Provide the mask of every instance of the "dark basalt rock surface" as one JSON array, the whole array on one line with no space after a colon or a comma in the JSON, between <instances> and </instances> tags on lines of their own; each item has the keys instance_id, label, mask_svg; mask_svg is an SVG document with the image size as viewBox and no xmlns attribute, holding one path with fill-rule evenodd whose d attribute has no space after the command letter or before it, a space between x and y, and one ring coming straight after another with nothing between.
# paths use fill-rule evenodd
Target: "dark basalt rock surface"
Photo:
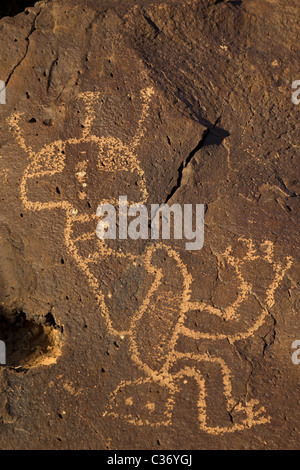
<instances>
[{"instance_id":1,"label":"dark basalt rock surface","mask_svg":"<svg viewBox=\"0 0 300 470\"><path fill-rule=\"evenodd\" d=\"M299 338L299 270L297 266L299 207L299 130L297 124L300 107L292 103L292 81L299 79L298 0L274 1L142 1L50 0L37 3L16 16L6 16L0 20L1 78L6 84L7 104L0 106L0 218L0 337L13 346L13 361L0 369L0 447L4 449L295 449L299 444L299 365L292 364L292 342ZM131 202L205 204L205 242L201 251L186 251L183 241L120 240L102 245L96 237L96 210L99 203L125 194ZM16 15L3 7L3 15Z\"/></svg>"}]
</instances>

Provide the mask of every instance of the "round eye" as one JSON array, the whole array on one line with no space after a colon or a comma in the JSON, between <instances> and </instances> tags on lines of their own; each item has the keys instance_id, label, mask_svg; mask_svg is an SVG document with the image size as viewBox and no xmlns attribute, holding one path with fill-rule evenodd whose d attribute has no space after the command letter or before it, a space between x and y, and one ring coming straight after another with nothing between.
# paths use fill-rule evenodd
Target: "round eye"
<instances>
[{"instance_id":1,"label":"round eye","mask_svg":"<svg viewBox=\"0 0 300 470\"><path fill-rule=\"evenodd\" d=\"M148 411L153 412L155 409L155 403L153 402L149 402L144 406L146 407Z\"/></svg>"},{"instance_id":2,"label":"round eye","mask_svg":"<svg viewBox=\"0 0 300 470\"><path fill-rule=\"evenodd\" d=\"M129 406L132 406L133 404L133 398L131 397L129 397L125 399L125 404Z\"/></svg>"}]
</instances>

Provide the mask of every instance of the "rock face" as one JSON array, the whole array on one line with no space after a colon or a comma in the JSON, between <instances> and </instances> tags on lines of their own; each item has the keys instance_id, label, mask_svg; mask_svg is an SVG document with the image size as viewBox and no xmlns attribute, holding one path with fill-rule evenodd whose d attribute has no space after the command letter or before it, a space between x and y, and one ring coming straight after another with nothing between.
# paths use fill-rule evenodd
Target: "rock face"
<instances>
[{"instance_id":1,"label":"rock face","mask_svg":"<svg viewBox=\"0 0 300 470\"><path fill-rule=\"evenodd\" d=\"M0 105L0 170L1 192L0 257L0 339L7 343L7 366L0 366L0 440L2 449L263 449L296 448L299 443L299 365L292 363L292 343L300 337L297 257L299 210L298 116L300 107L292 103L292 81L300 79L297 49L299 7L297 0L275 1L142 1L51 0L37 3L16 16L0 19L1 78L6 84L6 105ZM202 250L187 251L182 240L110 240L102 243L96 236L96 208L104 201L116 202L120 195L127 195L130 204L205 204L205 240Z\"/></svg>"}]
</instances>

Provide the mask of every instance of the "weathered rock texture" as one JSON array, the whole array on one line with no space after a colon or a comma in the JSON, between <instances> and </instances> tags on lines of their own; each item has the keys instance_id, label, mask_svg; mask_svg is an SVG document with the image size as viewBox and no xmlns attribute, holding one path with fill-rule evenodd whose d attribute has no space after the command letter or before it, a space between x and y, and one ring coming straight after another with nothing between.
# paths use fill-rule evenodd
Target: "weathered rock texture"
<instances>
[{"instance_id":1,"label":"weathered rock texture","mask_svg":"<svg viewBox=\"0 0 300 470\"><path fill-rule=\"evenodd\" d=\"M296 448L299 444L299 365L292 364L292 341L299 339L299 310L297 257L299 212L298 177L299 108L291 102L292 81L300 78L297 48L299 8L297 0L190 1L48 0L0 22L1 78L7 85L7 105L1 105L0 150L1 207L0 242L0 332L8 347L7 366L0 369L0 448L104 449L261 449ZM183 241L113 241L102 244L96 237L96 208L103 200L112 200L123 194L132 202L206 204L204 249L186 252Z\"/></svg>"}]
</instances>

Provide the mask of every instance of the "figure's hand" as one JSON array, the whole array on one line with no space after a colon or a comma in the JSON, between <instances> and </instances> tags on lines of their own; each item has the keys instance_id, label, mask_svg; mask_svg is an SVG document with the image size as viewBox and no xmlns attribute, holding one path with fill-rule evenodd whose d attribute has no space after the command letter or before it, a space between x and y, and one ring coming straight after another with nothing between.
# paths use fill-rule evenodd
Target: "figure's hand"
<instances>
[{"instance_id":1,"label":"figure's hand","mask_svg":"<svg viewBox=\"0 0 300 470\"><path fill-rule=\"evenodd\" d=\"M266 316L275 303L275 294L286 272L293 265L290 256L283 260L275 260L273 242L266 240L256 248L251 239L240 238L234 246L230 246L222 253L214 253L217 258L218 268L218 277L209 302L190 302L190 310L197 311L197 327L193 326L191 321L186 323L182 330L183 334L197 339L204 338L216 340L221 339L227 339L231 342L251 336L264 322ZM189 315L190 319L194 316Z\"/></svg>"}]
</instances>

